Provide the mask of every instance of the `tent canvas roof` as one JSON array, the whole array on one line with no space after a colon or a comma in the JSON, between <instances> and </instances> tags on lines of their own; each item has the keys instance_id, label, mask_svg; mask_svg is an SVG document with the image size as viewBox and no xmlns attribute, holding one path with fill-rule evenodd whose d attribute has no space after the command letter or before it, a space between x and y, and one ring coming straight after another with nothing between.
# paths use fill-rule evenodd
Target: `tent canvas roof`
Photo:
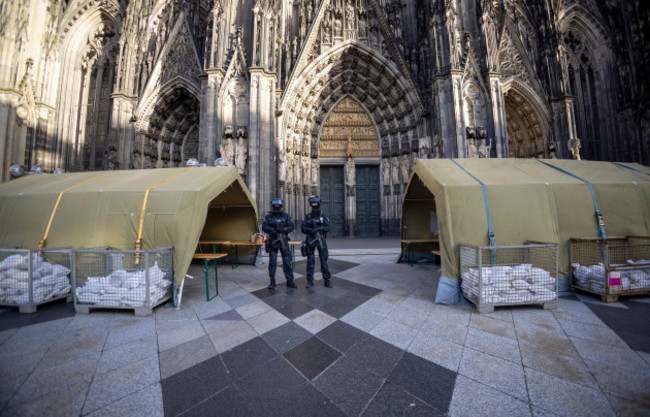
<instances>
[{"instance_id":1,"label":"tent canvas roof","mask_svg":"<svg viewBox=\"0 0 650 417\"><path fill-rule=\"evenodd\" d=\"M49 175L32 175L0 185L0 245L13 245L35 249L43 238L52 217L47 239L47 247L71 246L77 248L108 246L116 249L133 250L138 236L141 215L146 191L151 188L147 200L142 223L142 249L148 249L173 246L174 250L174 269L177 279L181 280L187 271L199 239L247 241L250 234L258 230L256 206L235 167L206 167L201 168L177 168L142 170L90 172Z\"/></svg>"},{"instance_id":2,"label":"tent canvas roof","mask_svg":"<svg viewBox=\"0 0 650 417\"><path fill-rule=\"evenodd\" d=\"M484 183L496 245L517 245L529 241L558 243L560 247L559 275L568 275L568 239L572 237L597 237L598 233L593 199L588 184L553 167L560 168L592 183L597 204L604 217L606 235L650 235L650 177L635 164L625 164L637 171L606 162L561 160L502 159L434 159L418 161L404 196L402 219L405 232L403 238L412 239L440 238L442 276L458 279L458 247L459 243L489 246L486 204L481 186L469 173ZM432 233L428 226L429 214L436 211L439 233Z\"/></svg>"}]
</instances>

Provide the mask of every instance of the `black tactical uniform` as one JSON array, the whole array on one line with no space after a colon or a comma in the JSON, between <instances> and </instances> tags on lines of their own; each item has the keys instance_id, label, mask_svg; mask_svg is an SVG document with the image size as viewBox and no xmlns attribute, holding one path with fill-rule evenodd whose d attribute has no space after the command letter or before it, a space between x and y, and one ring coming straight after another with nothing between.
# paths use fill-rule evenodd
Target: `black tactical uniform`
<instances>
[{"instance_id":1,"label":"black tactical uniform","mask_svg":"<svg viewBox=\"0 0 650 417\"><path fill-rule=\"evenodd\" d=\"M291 266L292 261L290 247L288 241L288 234L294 230L294 223L289 215L283 212L283 203L281 199L274 199L272 202L272 211L266 215L262 226L262 230L267 233L266 250L269 255L269 272L270 280L269 289L275 288L275 276L277 265L277 253L280 249L283 265L283 269L287 283L287 287L297 288L293 281L294 278Z\"/></svg>"},{"instance_id":2,"label":"black tactical uniform","mask_svg":"<svg viewBox=\"0 0 650 417\"><path fill-rule=\"evenodd\" d=\"M301 231L306 234L307 252L307 288L313 287L313 278L315 266L315 259L314 252L317 247L319 255L324 284L327 287L331 287L330 274L327 263L328 255L326 236L330 229L329 220L327 216L320 211L320 199L317 195L309 198L309 203L311 207L312 211L306 215L301 225Z\"/></svg>"}]
</instances>

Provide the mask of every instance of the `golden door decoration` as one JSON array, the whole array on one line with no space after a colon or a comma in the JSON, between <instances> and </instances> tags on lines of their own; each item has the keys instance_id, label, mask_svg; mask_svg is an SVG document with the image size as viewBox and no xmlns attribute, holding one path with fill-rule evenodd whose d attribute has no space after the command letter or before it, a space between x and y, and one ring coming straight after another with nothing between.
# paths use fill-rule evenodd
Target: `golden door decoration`
<instances>
[{"instance_id":1,"label":"golden door decoration","mask_svg":"<svg viewBox=\"0 0 650 417\"><path fill-rule=\"evenodd\" d=\"M378 138L374 126L365 110L355 101L351 97L346 97L333 109L323 127L320 140L320 158L379 157L379 149Z\"/></svg>"}]
</instances>

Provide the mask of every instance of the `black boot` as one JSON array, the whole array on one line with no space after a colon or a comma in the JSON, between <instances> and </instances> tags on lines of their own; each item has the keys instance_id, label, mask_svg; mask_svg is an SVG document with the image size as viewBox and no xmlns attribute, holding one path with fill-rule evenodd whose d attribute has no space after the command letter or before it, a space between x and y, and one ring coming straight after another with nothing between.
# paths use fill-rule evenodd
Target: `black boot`
<instances>
[{"instance_id":1,"label":"black boot","mask_svg":"<svg viewBox=\"0 0 650 417\"><path fill-rule=\"evenodd\" d=\"M271 289L275 289L276 285L275 278L271 278L270 281L270 283L268 287L266 288Z\"/></svg>"},{"instance_id":2,"label":"black boot","mask_svg":"<svg viewBox=\"0 0 650 417\"><path fill-rule=\"evenodd\" d=\"M286 285L289 288L297 288L296 284L292 281L294 280L287 280Z\"/></svg>"},{"instance_id":3,"label":"black boot","mask_svg":"<svg viewBox=\"0 0 650 417\"><path fill-rule=\"evenodd\" d=\"M325 287L332 288L332 286L330 280L331 279L325 279L324 282Z\"/></svg>"},{"instance_id":4,"label":"black boot","mask_svg":"<svg viewBox=\"0 0 650 417\"><path fill-rule=\"evenodd\" d=\"M313 287L313 280L308 280L306 286L306 288L310 288Z\"/></svg>"}]
</instances>

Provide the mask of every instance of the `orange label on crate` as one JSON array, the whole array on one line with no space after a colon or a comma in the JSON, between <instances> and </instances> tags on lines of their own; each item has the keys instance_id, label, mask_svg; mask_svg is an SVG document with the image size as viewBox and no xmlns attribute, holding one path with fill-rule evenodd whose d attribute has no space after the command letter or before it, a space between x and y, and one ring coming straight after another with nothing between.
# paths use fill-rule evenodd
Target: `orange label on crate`
<instances>
[{"instance_id":1,"label":"orange label on crate","mask_svg":"<svg viewBox=\"0 0 650 417\"><path fill-rule=\"evenodd\" d=\"M609 285L612 286L620 286L621 284L621 272L619 271L614 271L609 273Z\"/></svg>"}]
</instances>

